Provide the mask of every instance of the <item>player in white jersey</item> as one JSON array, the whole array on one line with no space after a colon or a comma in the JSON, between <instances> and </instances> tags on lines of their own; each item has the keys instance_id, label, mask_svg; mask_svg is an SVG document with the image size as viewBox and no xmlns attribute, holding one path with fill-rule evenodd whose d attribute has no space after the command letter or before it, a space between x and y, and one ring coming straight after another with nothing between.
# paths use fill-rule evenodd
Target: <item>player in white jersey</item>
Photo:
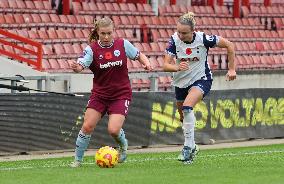
<instances>
[{"instance_id":1,"label":"player in white jersey","mask_svg":"<svg viewBox=\"0 0 284 184\"><path fill-rule=\"evenodd\" d=\"M207 95L211 88L213 79L209 64L207 60L209 48L218 47L227 49L228 59L228 71L225 78L230 81L236 79L236 75L234 59L234 45L226 39L215 35L207 35L202 32L198 32L194 31L196 23L194 17L194 13L190 12L183 15L178 19L177 30L170 38L169 45L166 50L164 65L164 71L170 72L174 72L173 81L173 86L175 86L175 92L178 110L180 115L180 118L183 123L182 127L183 129L185 139L184 144L179 160L187 164L191 164L195 156L199 150L197 145L195 144L194 137L195 116L193 112L195 105Z\"/></svg>"}]
</instances>

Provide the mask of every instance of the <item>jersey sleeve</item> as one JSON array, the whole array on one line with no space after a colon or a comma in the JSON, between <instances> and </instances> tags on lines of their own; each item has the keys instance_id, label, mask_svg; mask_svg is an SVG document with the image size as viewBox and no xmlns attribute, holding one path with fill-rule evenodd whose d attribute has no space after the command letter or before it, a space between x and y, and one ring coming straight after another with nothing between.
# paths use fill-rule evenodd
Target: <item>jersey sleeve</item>
<instances>
[{"instance_id":1,"label":"jersey sleeve","mask_svg":"<svg viewBox=\"0 0 284 184\"><path fill-rule=\"evenodd\" d=\"M203 43L205 47L212 48L216 46L218 44L219 40L219 36L215 35L209 35L203 34Z\"/></svg>"},{"instance_id":2,"label":"jersey sleeve","mask_svg":"<svg viewBox=\"0 0 284 184\"><path fill-rule=\"evenodd\" d=\"M78 58L77 63L78 63L84 68L88 68L91 64L93 61L93 52L90 46L88 45L84 50L83 54L82 56Z\"/></svg>"},{"instance_id":3,"label":"jersey sleeve","mask_svg":"<svg viewBox=\"0 0 284 184\"><path fill-rule=\"evenodd\" d=\"M140 51L135 47L134 48L133 44L131 44L128 40L124 39L124 46L126 54L126 55L129 59L134 60L138 59L139 55L140 55Z\"/></svg>"},{"instance_id":4,"label":"jersey sleeve","mask_svg":"<svg viewBox=\"0 0 284 184\"><path fill-rule=\"evenodd\" d=\"M173 37L171 37L168 43L168 45L165 51L166 53L172 56L176 56L176 47Z\"/></svg>"}]
</instances>

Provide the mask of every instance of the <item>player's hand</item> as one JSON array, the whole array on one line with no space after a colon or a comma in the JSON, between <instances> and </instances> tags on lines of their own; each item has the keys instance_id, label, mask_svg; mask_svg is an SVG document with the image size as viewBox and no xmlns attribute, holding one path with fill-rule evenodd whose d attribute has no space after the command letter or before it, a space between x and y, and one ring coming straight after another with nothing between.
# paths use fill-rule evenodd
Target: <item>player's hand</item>
<instances>
[{"instance_id":1,"label":"player's hand","mask_svg":"<svg viewBox=\"0 0 284 184\"><path fill-rule=\"evenodd\" d=\"M231 81L236 79L236 71L231 69L229 69L226 75L226 81Z\"/></svg>"},{"instance_id":2,"label":"player's hand","mask_svg":"<svg viewBox=\"0 0 284 184\"><path fill-rule=\"evenodd\" d=\"M150 63L147 63L149 64L143 65L143 68L148 71L152 71L153 69Z\"/></svg>"},{"instance_id":3,"label":"player's hand","mask_svg":"<svg viewBox=\"0 0 284 184\"><path fill-rule=\"evenodd\" d=\"M71 60L70 66L73 71L77 73L81 72L83 69L82 64L81 66L78 62L72 61Z\"/></svg>"},{"instance_id":4,"label":"player's hand","mask_svg":"<svg viewBox=\"0 0 284 184\"><path fill-rule=\"evenodd\" d=\"M79 64L75 61L71 61L70 66L72 70L76 70L78 68Z\"/></svg>"},{"instance_id":5,"label":"player's hand","mask_svg":"<svg viewBox=\"0 0 284 184\"><path fill-rule=\"evenodd\" d=\"M178 71L184 71L189 69L189 67L188 62L183 61L182 63L181 61L178 67Z\"/></svg>"}]
</instances>

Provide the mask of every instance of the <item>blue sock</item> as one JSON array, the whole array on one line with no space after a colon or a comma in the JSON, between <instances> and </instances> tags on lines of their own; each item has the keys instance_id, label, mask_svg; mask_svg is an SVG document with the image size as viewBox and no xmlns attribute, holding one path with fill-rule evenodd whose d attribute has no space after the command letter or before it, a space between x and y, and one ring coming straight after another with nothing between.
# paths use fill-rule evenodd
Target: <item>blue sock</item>
<instances>
[{"instance_id":1,"label":"blue sock","mask_svg":"<svg viewBox=\"0 0 284 184\"><path fill-rule=\"evenodd\" d=\"M84 134L81 130L80 131L77 138L76 143L75 156L75 160L80 161L80 163L83 159L84 153L88 146L90 141L91 135Z\"/></svg>"},{"instance_id":2,"label":"blue sock","mask_svg":"<svg viewBox=\"0 0 284 184\"><path fill-rule=\"evenodd\" d=\"M119 133L117 137L114 137L114 138L118 145L119 144L121 147L126 144L126 141L125 134L122 128L121 128Z\"/></svg>"}]
</instances>

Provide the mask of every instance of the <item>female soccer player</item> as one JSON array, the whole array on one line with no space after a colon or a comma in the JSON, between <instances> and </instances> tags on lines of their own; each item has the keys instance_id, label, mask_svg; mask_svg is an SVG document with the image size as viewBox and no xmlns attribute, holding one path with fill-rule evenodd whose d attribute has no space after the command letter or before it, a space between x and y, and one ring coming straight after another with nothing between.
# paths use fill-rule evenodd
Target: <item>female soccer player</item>
<instances>
[{"instance_id":1,"label":"female soccer player","mask_svg":"<svg viewBox=\"0 0 284 184\"><path fill-rule=\"evenodd\" d=\"M177 30L171 37L166 51L164 65L164 71L171 72L175 72L173 78L173 84L175 87L175 94L180 118L183 123L182 127L183 129L185 139L184 144L179 160L187 164L191 164L195 156L199 150L194 140L194 128L196 119L193 110L196 104L206 96L210 90L213 80L211 71L207 60L209 48L216 47L226 48L228 56L228 67L229 69L226 76L229 81L236 79L236 75L234 59L234 45L226 39L215 35L207 35L202 32L198 32L194 31L196 23L194 17L194 13L190 12L183 15L178 19ZM177 60L174 63L174 58Z\"/></svg>"},{"instance_id":2,"label":"female soccer player","mask_svg":"<svg viewBox=\"0 0 284 184\"><path fill-rule=\"evenodd\" d=\"M129 109L129 106L132 96L130 81L128 76L127 59L137 60L143 65L146 70L153 70L147 57L136 48L126 39L113 39L114 26L113 21L109 18L105 17L95 22L94 29L91 33L89 39L90 44L84 49L84 56L71 64L73 71L77 73L81 72L84 68L88 68L94 73L93 83L93 87L90 98L88 102L84 118L84 122L76 140L75 158L74 162L69 166L74 167L79 167L82 162L84 153L87 148L93 131L98 123L106 112L109 116L108 127L108 132L115 140L118 143L120 156L119 157L119 162L124 162L126 158L126 154L128 143L122 128L124 121Z\"/></svg>"}]
</instances>

